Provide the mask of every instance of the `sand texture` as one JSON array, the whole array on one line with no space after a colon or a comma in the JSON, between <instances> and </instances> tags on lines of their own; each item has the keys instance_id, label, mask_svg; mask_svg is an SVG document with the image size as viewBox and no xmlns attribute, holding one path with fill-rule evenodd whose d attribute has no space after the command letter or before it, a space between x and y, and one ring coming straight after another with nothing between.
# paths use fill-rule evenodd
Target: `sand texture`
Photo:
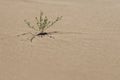
<instances>
[{"instance_id":1,"label":"sand texture","mask_svg":"<svg viewBox=\"0 0 120 80\"><path fill-rule=\"evenodd\" d=\"M120 80L120 0L0 0L0 80ZM46 36L42 37L44 38L37 37L31 42L27 39L31 37L30 33L24 36L19 37L15 36L23 33L30 32L34 33L34 30L32 30L24 23L24 19L30 20L32 22L35 16L39 16L40 10L44 12L44 14L48 16L52 19L58 16L63 16L63 19L57 23L47 31L50 32L56 31L60 32L51 35L56 39L52 39Z\"/></svg>"}]
</instances>

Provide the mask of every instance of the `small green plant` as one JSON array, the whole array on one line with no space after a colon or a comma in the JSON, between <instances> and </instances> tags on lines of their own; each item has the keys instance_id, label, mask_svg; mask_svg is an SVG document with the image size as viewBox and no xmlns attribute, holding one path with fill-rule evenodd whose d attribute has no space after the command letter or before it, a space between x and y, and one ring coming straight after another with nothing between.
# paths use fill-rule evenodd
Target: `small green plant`
<instances>
[{"instance_id":1,"label":"small green plant","mask_svg":"<svg viewBox=\"0 0 120 80\"><path fill-rule=\"evenodd\" d=\"M40 37L51 34L45 31L47 30L47 29L54 25L54 24L62 19L62 16L58 17L54 20L52 22L46 15L45 17L43 12L40 12L40 16L39 17L35 17L35 25L32 25L29 21L25 20L24 21L28 26L28 27L33 29L34 30L38 32L38 33L34 35L31 39L31 41L37 36L42 36ZM49 36L50 38L52 37L50 36ZM25 35L25 34L24 33L24 35Z\"/></svg>"},{"instance_id":2,"label":"small green plant","mask_svg":"<svg viewBox=\"0 0 120 80\"><path fill-rule=\"evenodd\" d=\"M42 11L41 13L40 11L40 16L39 17L35 17L35 19L36 25L31 25L31 23L26 20L23 21L29 26L27 27L29 27L37 31L39 31L39 33L45 33L46 30L52 26L57 22L62 19L62 16L58 17L53 21L50 21L47 16L44 16Z\"/></svg>"}]
</instances>

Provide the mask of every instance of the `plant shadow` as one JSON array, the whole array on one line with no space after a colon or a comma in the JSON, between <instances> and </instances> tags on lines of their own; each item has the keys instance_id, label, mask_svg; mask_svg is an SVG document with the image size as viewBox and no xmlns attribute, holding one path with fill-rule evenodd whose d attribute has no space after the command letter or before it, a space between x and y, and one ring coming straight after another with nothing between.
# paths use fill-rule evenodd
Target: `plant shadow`
<instances>
[{"instance_id":1,"label":"plant shadow","mask_svg":"<svg viewBox=\"0 0 120 80\"><path fill-rule=\"evenodd\" d=\"M51 31L51 32L37 33L33 33L29 32L18 35L16 36L18 37L22 36L29 35L29 34L33 36L29 39L31 42L35 39L33 38L40 37L42 38L46 36L53 39L57 39L52 35L57 34L65 34L66 35L77 34L78 35L83 33L79 32L70 32L56 31Z\"/></svg>"}]
</instances>

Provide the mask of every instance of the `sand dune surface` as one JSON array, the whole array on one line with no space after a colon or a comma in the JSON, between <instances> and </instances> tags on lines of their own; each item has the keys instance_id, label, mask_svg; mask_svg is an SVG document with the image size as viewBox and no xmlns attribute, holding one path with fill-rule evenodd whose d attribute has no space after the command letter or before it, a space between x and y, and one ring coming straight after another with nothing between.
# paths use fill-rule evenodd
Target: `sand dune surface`
<instances>
[{"instance_id":1,"label":"sand dune surface","mask_svg":"<svg viewBox=\"0 0 120 80\"><path fill-rule=\"evenodd\" d=\"M120 42L120 0L0 0L0 80L120 80ZM42 37L44 38L36 37L31 43L28 39L32 36L30 34L23 36L17 37L17 35L28 32L34 33L35 31L30 29L24 22L24 18L32 22L34 20L35 16L39 16L41 10L45 15L49 16L49 18L53 19L58 16L63 16L62 20L57 23L46 32L52 32L56 31L59 32L51 35L56 39L52 39L46 36Z\"/></svg>"}]
</instances>

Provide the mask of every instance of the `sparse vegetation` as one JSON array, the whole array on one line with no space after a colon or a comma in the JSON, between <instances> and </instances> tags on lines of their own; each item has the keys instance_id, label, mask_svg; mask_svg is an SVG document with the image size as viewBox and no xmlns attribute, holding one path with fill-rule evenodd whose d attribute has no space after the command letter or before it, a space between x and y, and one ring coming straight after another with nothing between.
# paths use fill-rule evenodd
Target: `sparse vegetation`
<instances>
[{"instance_id":1,"label":"sparse vegetation","mask_svg":"<svg viewBox=\"0 0 120 80\"><path fill-rule=\"evenodd\" d=\"M30 24L32 23L26 20L23 21L28 25L28 27L38 32L39 33L35 34L30 33L34 36L30 39L31 43L33 39L37 36L41 36L41 37L46 35L50 37L51 39L52 37L48 35L51 33L45 31L52 26L57 22L62 19L62 16L58 17L54 20L52 21L46 16L45 16L43 12L40 12L40 16L39 17L35 17L35 24L33 25L34 24ZM55 33L54 31L53 33ZM24 33L24 35L25 35L25 34Z\"/></svg>"},{"instance_id":2,"label":"sparse vegetation","mask_svg":"<svg viewBox=\"0 0 120 80\"><path fill-rule=\"evenodd\" d=\"M62 19L62 16L58 17L53 21L50 21L47 16L44 16L43 12L40 12L40 16L39 17L35 17L35 19L36 25L32 25L31 23L26 20L23 21L28 25L28 27L40 32L41 33L45 33L46 30L52 26L57 22Z\"/></svg>"}]
</instances>

